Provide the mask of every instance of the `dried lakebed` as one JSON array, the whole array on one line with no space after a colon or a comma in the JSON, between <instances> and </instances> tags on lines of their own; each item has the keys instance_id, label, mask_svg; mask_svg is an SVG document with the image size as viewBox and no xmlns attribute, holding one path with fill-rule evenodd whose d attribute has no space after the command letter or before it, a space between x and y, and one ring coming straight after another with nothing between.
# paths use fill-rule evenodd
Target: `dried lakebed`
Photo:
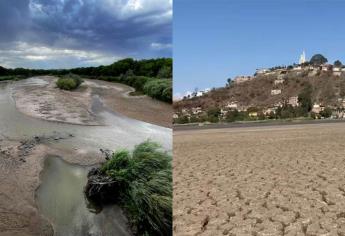
<instances>
[{"instance_id":1,"label":"dried lakebed","mask_svg":"<svg viewBox=\"0 0 345 236\"><path fill-rule=\"evenodd\" d=\"M174 235L198 235L202 236L220 235L243 236L247 235L266 236L345 236L345 125L342 123L328 124L284 126L188 131L180 131L174 132L174 159L173 163L174 173L173 179L174 197Z\"/></svg>"},{"instance_id":2,"label":"dried lakebed","mask_svg":"<svg viewBox=\"0 0 345 236\"><path fill-rule=\"evenodd\" d=\"M22 81L0 83L0 235L9 236L53 235L53 229L56 235L65 235L64 223L58 215L51 215L55 210L50 211L50 204L43 200L49 197L51 201L62 202L55 213L61 214L69 209L76 218L75 221L84 222L95 220L95 224L93 228L83 225L73 224L69 230L75 235L99 235L99 229L103 235L124 235L120 229L114 234L113 228L124 229L122 213L115 208L105 209L97 214L91 209L86 208L87 202L83 199L76 204L76 199L81 199L80 190L75 189L73 197L69 195L49 194L44 189L51 193L50 184L54 182L59 174L66 174L67 179L61 178L60 189L68 189L68 179L79 187L86 183L84 177L89 165L93 165L104 160L99 151L100 148L114 150L118 148L127 148L131 149L137 144L147 139L151 139L162 144L164 149L171 150L171 129L131 119L120 114L103 104L102 87L104 83L99 86L97 81L91 86L91 90L86 96L92 96L87 100L90 104L85 103L85 106L93 117L93 121L99 122L99 125L77 125L61 122L48 121L41 117L32 117L18 111L16 107L15 93L23 91L30 91L34 86L41 87L53 82L51 78L43 77L35 77ZM68 173L58 171L62 165ZM102 221L103 217L110 218L112 222ZM108 90L110 86L116 86L109 83L103 88ZM60 201L64 197L72 198L69 201ZM46 97L42 95L42 104ZM51 166L54 171L47 171Z\"/></svg>"}]
</instances>

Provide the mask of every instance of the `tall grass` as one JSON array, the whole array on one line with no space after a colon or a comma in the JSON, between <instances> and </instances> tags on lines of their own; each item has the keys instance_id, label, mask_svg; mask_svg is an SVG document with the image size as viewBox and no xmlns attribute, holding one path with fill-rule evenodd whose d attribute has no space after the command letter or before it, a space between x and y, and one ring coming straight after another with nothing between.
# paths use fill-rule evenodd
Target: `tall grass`
<instances>
[{"instance_id":1,"label":"tall grass","mask_svg":"<svg viewBox=\"0 0 345 236\"><path fill-rule=\"evenodd\" d=\"M165 152L161 150L158 144L150 141L146 141L136 146L132 153L125 150L118 151L112 154L112 158L101 166L101 172L107 175L117 182L120 204L124 207L128 214L130 222L136 228L135 232L139 235L172 235L172 175L171 156Z\"/></svg>"}]
</instances>

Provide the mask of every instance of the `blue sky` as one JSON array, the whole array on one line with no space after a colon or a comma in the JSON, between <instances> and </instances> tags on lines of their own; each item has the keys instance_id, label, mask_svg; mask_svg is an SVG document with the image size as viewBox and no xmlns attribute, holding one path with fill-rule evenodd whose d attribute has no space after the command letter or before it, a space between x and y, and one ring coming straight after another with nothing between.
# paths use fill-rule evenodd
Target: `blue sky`
<instances>
[{"instance_id":1,"label":"blue sky","mask_svg":"<svg viewBox=\"0 0 345 236\"><path fill-rule=\"evenodd\" d=\"M254 73L256 68L262 68L280 65L288 65L298 61L299 56L305 48L308 60L313 54L320 53L327 57L332 64L337 58L345 63L345 1L339 0L233 0L174 0L174 9L173 37L174 45L174 96L179 96L188 91L192 91L196 88L200 89L223 86L228 78L232 78L237 75L250 75Z\"/></svg>"},{"instance_id":2,"label":"blue sky","mask_svg":"<svg viewBox=\"0 0 345 236\"><path fill-rule=\"evenodd\" d=\"M0 66L8 67L45 68L67 68L83 66L95 66L103 64L110 64L117 60L127 57L132 57L137 59L161 57L172 57L172 0L0 0Z\"/></svg>"}]
</instances>

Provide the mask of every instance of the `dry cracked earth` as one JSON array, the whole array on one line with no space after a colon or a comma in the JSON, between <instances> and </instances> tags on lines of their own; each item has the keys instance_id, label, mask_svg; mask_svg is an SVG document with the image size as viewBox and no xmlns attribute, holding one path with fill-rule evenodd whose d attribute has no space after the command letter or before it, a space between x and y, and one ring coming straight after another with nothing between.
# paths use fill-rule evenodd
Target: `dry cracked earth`
<instances>
[{"instance_id":1,"label":"dry cracked earth","mask_svg":"<svg viewBox=\"0 0 345 236\"><path fill-rule=\"evenodd\" d=\"M345 124L329 124L227 129L217 130L179 131L174 134L174 235L223 235L240 236L244 235L257 236L345 236Z\"/></svg>"}]
</instances>

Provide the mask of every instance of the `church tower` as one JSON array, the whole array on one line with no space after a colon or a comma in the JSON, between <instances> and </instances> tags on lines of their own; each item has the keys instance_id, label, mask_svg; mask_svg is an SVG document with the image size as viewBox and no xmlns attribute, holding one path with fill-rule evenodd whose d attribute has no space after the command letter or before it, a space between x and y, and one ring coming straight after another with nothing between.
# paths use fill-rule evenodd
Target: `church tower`
<instances>
[{"instance_id":1,"label":"church tower","mask_svg":"<svg viewBox=\"0 0 345 236\"><path fill-rule=\"evenodd\" d=\"M300 64L302 64L306 62L306 55L304 49L303 52L300 56L299 63Z\"/></svg>"}]
</instances>

